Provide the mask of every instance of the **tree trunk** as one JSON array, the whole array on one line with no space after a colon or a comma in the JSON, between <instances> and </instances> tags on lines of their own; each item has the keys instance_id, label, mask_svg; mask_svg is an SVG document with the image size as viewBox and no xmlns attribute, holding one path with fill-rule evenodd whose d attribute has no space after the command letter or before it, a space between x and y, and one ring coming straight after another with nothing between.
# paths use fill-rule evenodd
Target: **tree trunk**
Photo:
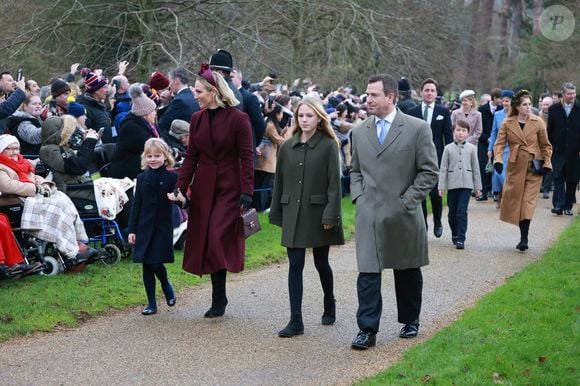
<instances>
[{"instance_id":1,"label":"tree trunk","mask_svg":"<svg viewBox=\"0 0 580 386\"><path fill-rule=\"evenodd\" d=\"M508 58L508 47L509 43L508 28L508 22L509 0L505 0L500 9L498 13L498 23L499 27L498 30L498 45L499 49L498 54L497 66L495 70L498 75L497 81L501 84L501 83L505 82L508 73L505 68Z\"/></svg>"},{"instance_id":2,"label":"tree trunk","mask_svg":"<svg viewBox=\"0 0 580 386\"><path fill-rule=\"evenodd\" d=\"M153 24L153 13L147 11L153 9L153 0L140 0L140 9L145 12L140 13L136 21L141 39L141 46L138 52L137 67L137 75L138 79L148 79L148 78L152 71L153 55L153 49L152 42L154 41L153 36L153 29L149 27Z\"/></svg>"},{"instance_id":3,"label":"tree trunk","mask_svg":"<svg viewBox=\"0 0 580 386\"><path fill-rule=\"evenodd\" d=\"M521 0L511 0L512 7L511 22L511 31L509 40L508 51L508 57L512 58L512 59L517 57L519 53L519 39L521 35L522 21L523 14Z\"/></svg>"},{"instance_id":4,"label":"tree trunk","mask_svg":"<svg viewBox=\"0 0 580 386\"><path fill-rule=\"evenodd\" d=\"M544 7L544 1L542 0L533 0L533 36L537 36L541 33L540 28L540 20Z\"/></svg>"}]
</instances>

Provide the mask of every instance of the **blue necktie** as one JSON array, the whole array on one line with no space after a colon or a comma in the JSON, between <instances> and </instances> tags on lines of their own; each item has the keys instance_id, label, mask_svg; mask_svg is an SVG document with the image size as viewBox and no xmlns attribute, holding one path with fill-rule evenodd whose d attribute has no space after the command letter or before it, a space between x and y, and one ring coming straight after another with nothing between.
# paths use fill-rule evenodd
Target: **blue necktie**
<instances>
[{"instance_id":1,"label":"blue necktie","mask_svg":"<svg viewBox=\"0 0 580 386\"><path fill-rule=\"evenodd\" d=\"M379 134L378 139L380 144L382 145L385 139L387 133L386 126L386 120L380 120L378 121L379 127Z\"/></svg>"},{"instance_id":2,"label":"blue necktie","mask_svg":"<svg viewBox=\"0 0 580 386\"><path fill-rule=\"evenodd\" d=\"M569 105L565 105L564 108L565 108L566 116L568 117L570 114L571 110L571 106Z\"/></svg>"}]
</instances>

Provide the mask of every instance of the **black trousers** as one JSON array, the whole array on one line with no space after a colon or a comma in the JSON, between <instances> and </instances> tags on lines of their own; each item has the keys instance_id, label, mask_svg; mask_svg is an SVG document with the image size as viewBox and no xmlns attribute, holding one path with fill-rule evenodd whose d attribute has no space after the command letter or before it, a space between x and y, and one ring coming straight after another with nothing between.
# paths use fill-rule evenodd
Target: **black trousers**
<instances>
[{"instance_id":1,"label":"black trousers","mask_svg":"<svg viewBox=\"0 0 580 386\"><path fill-rule=\"evenodd\" d=\"M395 289L398 317L398 322L406 324L418 321L421 309L423 280L420 268L412 268L403 270L393 270L394 275ZM370 330L376 333L379 331L380 320L382 312L381 277L381 273L366 273L360 272L357 281L357 289L359 305L357 312L357 323L360 330Z\"/></svg>"},{"instance_id":2,"label":"black trousers","mask_svg":"<svg viewBox=\"0 0 580 386\"><path fill-rule=\"evenodd\" d=\"M442 202L442 197L440 197L436 185L429 193L430 200L431 200L434 225L437 226L441 226L442 210L443 206ZM427 215L427 198L421 204L424 218L426 227L428 230Z\"/></svg>"}]
</instances>

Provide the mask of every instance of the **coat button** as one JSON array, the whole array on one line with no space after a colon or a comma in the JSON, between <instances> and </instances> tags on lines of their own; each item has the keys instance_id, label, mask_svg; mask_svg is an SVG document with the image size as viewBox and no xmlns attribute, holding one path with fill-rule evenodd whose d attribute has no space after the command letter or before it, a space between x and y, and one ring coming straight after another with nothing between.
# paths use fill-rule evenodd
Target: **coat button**
<instances>
[{"instance_id":1,"label":"coat button","mask_svg":"<svg viewBox=\"0 0 580 386\"><path fill-rule=\"evenodd\" d=\"M304 164L301 162L298 164L301 166Z\"/></svg>"},{"instance_id":2,"label":"coat button","mask_svg":"<svg viewBox=\"0 0 580 386\"><path fill-rule=\"evenodd\" d=\"M301 202L300 201L300 199L297 199L297 203Z\"/></svg>"},{"instance_id":3,"label":"coat button","mask_svg":"<svg viewBox=\"0 0 580 386\"><path fill-rule=\"evenodd\" d=\"M300 180L297 182L300 184L303 182Z\"/></svg>"}]
</instances>

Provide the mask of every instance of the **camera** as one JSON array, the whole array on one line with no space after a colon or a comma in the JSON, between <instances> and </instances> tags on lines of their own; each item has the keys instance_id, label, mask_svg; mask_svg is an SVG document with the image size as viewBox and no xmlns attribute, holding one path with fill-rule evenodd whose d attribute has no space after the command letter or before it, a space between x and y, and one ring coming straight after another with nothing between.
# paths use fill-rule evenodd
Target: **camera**
<instances>
[{"instance_id":1,"label":"camera","mask_svg":"<svg viewBox=\"0 0 580 386\"><path fill-rule=\"evenodd\" d=\"M69 140L69 145L72 149L76 150L80 148L84 140L84 133L81 129L77 127L71 136Z\"/></svg>"},{"instance_id":2,"label":"camera","mask_svg":"<svg viewBox=\"0 0 580 386\"><path fill-rule=\"evenodd\" d=\"M23 70L24 69L20 68L17 71L17 80L18 82L22 80L23 74Z\"/></svg>"},{"instance_id":3,"label":"camera","mask_svg":"<svg viewBox=\"0 0 580 386\"><path fill-rule=\"evenodd\" d=\"M273 95L269 95L268 98L268 108L272 109L274 106L274 97Z\"/></svg>"},{"instance_id":4,"label":"camera","mask_svg":"<svg viewBox=\"0 0 580 386\"><path fill-rule=\"evenodd\" d=\"M57 115L57 104L55 100L51 100L49 104L49 110L52 115Z\"/></svg>"}]
</instances>

